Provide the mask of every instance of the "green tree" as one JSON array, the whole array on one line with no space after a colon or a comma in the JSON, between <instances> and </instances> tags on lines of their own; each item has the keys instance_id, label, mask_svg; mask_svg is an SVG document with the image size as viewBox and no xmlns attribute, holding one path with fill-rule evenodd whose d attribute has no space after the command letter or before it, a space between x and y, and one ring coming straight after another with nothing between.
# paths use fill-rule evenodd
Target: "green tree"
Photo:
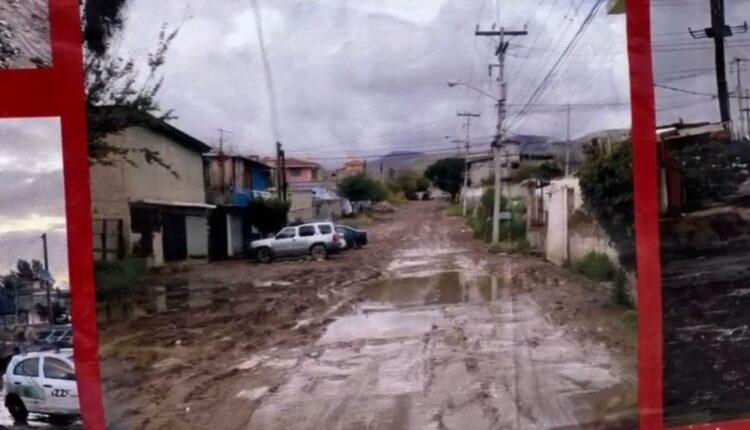
<instances>
[{"instance_id":1,"label":"green tree","mask_svg":"<svg viewBox=\"0 0 750 430\"><path fill-rule=\"evenodd\" d=\"M251 224L257 228L261 233L266 234L275 233L282 229L287 223L288 215L290 208L290 202L277 199L262 199L258 198L253 200L250 204L248 208Z\"/></svg>"},{"instance_id":2,"label":"green tree","mask_svg":"<svg viewBox=\"0 0 750 430\"><path fill-rule=\"evenodd\" d=\"M465 160L462 158L452 157L442 159L437 161L428 167L424 174L425 178L429 180L439 188L451 195L451 199L454 203L463 183L463 177L465 170Z\"/></svg>"},{"instance_id":3,"label":"green tree","mask_svg":"<svg viewBox=\"0 0 750 430\"><path fill-rule=\"evenodd\" d=\"M425 192L429 190L430 185L430 181L426 178L422 176L418 176L416 180L416 184L417 192Z\"/></svg>"},{"instance_id":4,"label":"green tree","mask_svg":"<svg viewBox=\"0 0 750 430\"><path fill-rule=\"evenodd\" d=\"M603 146L594 145L587 148L586 153L586 159L579 171L580 187L585 208L603 228L613 242L623 265L630 268L634 267L635 260L634 237L634 219L632 142L628 140L613 145L609 150Z\"/></svg>"},{"instance_id":5,"label":"green tree","mask_svg":"<svg viewBox=\"0 0 750 430\"><path fill-rule=\"evenodd\" d=\"M158 102L164 80L160 72L166 60L166 55L171 44L178 34L179 29L167 30L166 25L162 26L155 49L147 55L143 65L134 58L120 57L111 46L119 39L125 22L124 13L129 0L84 0L82 4L83 43L85 54L84 66L87 101L89 158L92 164L112 165L121 160L134 164L139 160L136 156L140 156L146 163L159 165L169 170L176 176L174 171L158 152L148 148L123 148L107 143L107 137L118 133L131 126L143 125L155 119L165 121L177 118L172 110L162 110Z\"/></svg>"},{"instance_id":6,"label":"green tree","mask_svg":"<svg viewBox=\"0 0 750 430\"><path fill-rule=\"evenodd\" d=\"M417 200L417 193L428 191L430 184L426 178L411 170L407 170L399 175L396 179L396 184L409 200Z\"/></svg>"},{"instance_id":7,"label":"green tree","mask_svg":"<svg viewBox=\"0 0 750 430\"><path fill-rule=\"evenodd\" d=\"M366 201L378 202L386 199L388 194L388 189L384 184L363 173L347 177L341 180L338 184L338 190L340 195L353 202Z\"/></svg>"}]
</instances>

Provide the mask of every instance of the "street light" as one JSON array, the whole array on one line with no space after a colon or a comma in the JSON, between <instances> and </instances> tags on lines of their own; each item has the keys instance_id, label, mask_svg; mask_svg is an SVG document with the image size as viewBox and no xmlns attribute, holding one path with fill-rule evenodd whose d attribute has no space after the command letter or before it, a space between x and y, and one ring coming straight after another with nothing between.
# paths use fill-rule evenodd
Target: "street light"
<instances>
[{"instance_id":1,"label":"street light","mask_svg":"<svg viewBox=\"0 0 750 430\"><path fill-rule=\"evenodd\" d=\"M464 86L471 89L496 101L496 102L500 100L495 96L490 94L479 88L459 80L452 80L447 82L448 87L452 88L458 86Z\"/></svg>"}]
</instances>

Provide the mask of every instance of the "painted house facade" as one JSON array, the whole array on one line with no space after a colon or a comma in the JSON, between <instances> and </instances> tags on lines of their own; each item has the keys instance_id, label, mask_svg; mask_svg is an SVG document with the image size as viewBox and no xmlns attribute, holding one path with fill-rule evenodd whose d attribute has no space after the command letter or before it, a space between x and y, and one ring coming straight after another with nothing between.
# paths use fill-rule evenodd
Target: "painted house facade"
<instances>
[{"instance_id":1,"label":"painted house facade","mask_svg":"<svg viewBox=\"0 0 750 430\"><path fill-rule=\"evenodd\" d=\"M146 258L152 267L193 258L202 259L208 257L208 219L210 211L215 206L207 204L203 170L203 154L212 150L209 146L163 121L151 116L144 115L146 119L137 126L133 126L107 138L108 144L118 148L131 150L128 156L133 163L120 159L112 159L112 165L91 165L91 191L95 234L94 238L95 258L100 259L113 255L130 255ZM139 150L155 151L169 168L147 161ZM108 252L115 243L124 249L117 253ZM117 226L117 232L108 231L108 226ZM105 231L97 231L97 226L103 226Z\"/></svg>"},{"instance_id":2,"label":"painted house facade","mask_svg":"<svg viewBox=\"0 0 750 430\"><path fill-rule=\"evenodd\" d=\"M259 198L271 198L272 196L268 191L271 184L272 168L262 162L256 157L237 155L211 153L204 155L204 178L208 203L216 206L210 217L209 253L211 260L219 260L237 257L246 254L250 241L261 236L253 228L250 222L252 215L249 208L252 201Z\"/></svg>"},{"instance_id":3,"label":"painted house facade","mask_svg":"<svg viewBox=\"0 0 750 430\"><path fill-rule=\"evenodd\" d=\"M314 182L320 180L320 176L322 168L320 164L296 158L286 158L284 165L285 177L288 184L294 184ZM267 157L262 160L264 164L276 168L276 158Z\"/></svg>"}]
</instances>

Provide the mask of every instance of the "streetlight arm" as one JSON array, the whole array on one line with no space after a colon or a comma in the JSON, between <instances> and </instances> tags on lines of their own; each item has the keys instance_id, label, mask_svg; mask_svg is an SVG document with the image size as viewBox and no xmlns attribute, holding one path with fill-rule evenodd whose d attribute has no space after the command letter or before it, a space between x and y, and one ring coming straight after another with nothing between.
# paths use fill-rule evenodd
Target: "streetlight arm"
<instances>
[{"instance_id":1,"label":"streetlight arm","mask_svg":"<svg viewBox=\"0 0 750 430\"><path fill-rule=\"evenodd\" d=\"M471 89L492 99L496 101L500 101L499 100L498 98L483 90L474 86L463 82L458 81L454 81L452 82L448 82L448 86L450 87L454 87L460 85L465 86Z\"/></svg>"}]
</instances>

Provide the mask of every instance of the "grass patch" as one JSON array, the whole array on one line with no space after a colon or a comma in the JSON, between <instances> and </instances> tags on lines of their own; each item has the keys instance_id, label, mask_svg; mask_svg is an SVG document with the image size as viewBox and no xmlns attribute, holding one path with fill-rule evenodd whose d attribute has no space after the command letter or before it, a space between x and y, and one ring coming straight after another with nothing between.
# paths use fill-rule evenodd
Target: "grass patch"
<instances>
[{"instance_id":1,"label":"grass patch","mask_svg":"<svg viewBox=\"0 0 750 430\"><path fill-rule=\"evenodd\" d=\"M463 216L463 212L462 205L460 204L451 204L447 210L447 212L448 216L453 217L461 217Z\"/></svg>"},{"instance_id":2,"label":"grass patch","mask_svg":"<svg viewBox=\"0 0 750 430\"><path fill-rule=\"evenodd\" d=\"M630 329L637 330L638 326L638 312L635 310L627 310L621 315L621 319L624 325Z\"/></svg>"},{"instance_id":3,"label":"grass patch","mask_svg":"<svg viewBox=\"0 0 750 430\"><path fill-rule=\"evenodd\" d=\"M513 251L522 254L527 255L531 253L533 249L530 243L526 237L516 240L513 244Z\"/></svg>"},{"instance_id":4,"label":"grass patch","mask_svg":"<svg viewBox=\"0 0 750 430\"><path fill-rule=\"evenodd\" d=\"M575 262L573 266L576 272L594 281L600 282L604 282L613 280L617 269L606 254L595 252L589 252L580 260Z\"/></svg>"}]
</instances>

